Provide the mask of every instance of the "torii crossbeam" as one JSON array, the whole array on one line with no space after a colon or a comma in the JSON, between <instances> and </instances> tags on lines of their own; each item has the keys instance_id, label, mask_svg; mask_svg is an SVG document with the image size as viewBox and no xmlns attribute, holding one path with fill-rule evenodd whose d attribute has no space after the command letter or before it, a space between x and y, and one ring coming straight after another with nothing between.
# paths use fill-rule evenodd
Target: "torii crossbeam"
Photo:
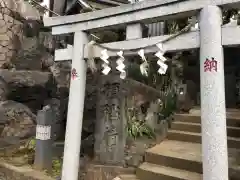
<instances>
[{"instance_id":1,"label":"torii crossbeam","mask_svg":"<svg viewBox=\"0 0 240 180\"><path fill-rule=\"evenodd\" d=\"M134 4L120 6L83 14L59 17L48 18L44 19L44 25L48 27L52 27L52 34L74 33L74 45L62 50L56 50L56 55L55 60L65 60L72 59L72 69L76 70L75 76L71 80L67 123L62 176L62 180L77 180L79 167L79 160L83 112L85 91L86 75L86 64L84 60L87 56L87 50L85 46L88 42L86 32L89 31L120 26L135 27L133 28L127 28L127 34L133 34L132 31L141 31L140 27L136 24L162 20L166 20L172 18L180 18L195 15L200 12L200 31L190 32L182 35L168 42L167 43L167 51L178 51L196 48L200 48L201 86L201 110L203 169L203 180L228 180L228 159L227 146L226 121L224 74L223 46L235 46L240 44L240 27L222 27L222 10L219 8L235 8L240 6L240 0L157 0L155 1L146 1ZM152 44L166 37L166 36L147 38L138 37L138 39L128 37L127 41L107 43L106 46L115 47L123 47L127 48L136 47L140 44ZM99 58L101 49L94 47L94 55ZM144 53L152 53L158 50L155 48L148 48ZM117 56L113 53L109 52L111 56ZM132 52L126 55L133 55Z\"/></svg>"}]
</instances>

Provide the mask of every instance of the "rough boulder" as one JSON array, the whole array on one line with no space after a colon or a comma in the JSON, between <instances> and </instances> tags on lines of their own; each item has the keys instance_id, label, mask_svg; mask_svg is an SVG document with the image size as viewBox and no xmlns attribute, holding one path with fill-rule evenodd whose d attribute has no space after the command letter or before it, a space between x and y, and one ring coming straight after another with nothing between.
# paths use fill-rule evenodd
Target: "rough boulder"
<instances>
[{"instance_id":1,"label":"rough boulder","mask_svg":"<svg viewBox=\"0 0 240 180\"><path fill-rule=\"evenodd\" d=\"M27 138L32 136L35 135L36 115L32 113L30 109L26 106L20 103L13 101L2 101L0 104L0 125L3 129L1 133L1 137L12 137Z\"/></svg>"}]
</instances>

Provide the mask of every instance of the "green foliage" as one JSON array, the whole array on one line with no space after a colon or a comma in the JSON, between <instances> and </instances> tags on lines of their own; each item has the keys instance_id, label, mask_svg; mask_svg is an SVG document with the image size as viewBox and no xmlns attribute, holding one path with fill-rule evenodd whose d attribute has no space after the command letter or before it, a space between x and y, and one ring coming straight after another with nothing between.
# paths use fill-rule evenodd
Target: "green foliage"
<instances>
[{"instance_id":1,"label":"green foliage","mask_svg":"<svg viewBox=\"0 0 240 180\"><path fill-rule=\"evenodd\" d=\"M135 139L138 138L144 137L151 138L151 139L155 138L155 134L153 130L147 125L145 121L138 120L137 117L137 109L135 108L130 108L128 114L128 118L129 116L127 123L127 127L126 125L128 137Z\"/></svg>"},{"instance_id":2,"label":"green foliage","mask_svg":"<svg viewBox=\"0 0 240 180\"><path fill-rule=\"evenodd\" d=\"M60 175L61 174L62 164L62 159L53 159L52 164L52 176L56 177Z\"/></svg>"},{"instance_id":3,"label":"green foliage","mask_svg":"<svg viewBox=\"0 0 240 180\"><path fill-rule=\"evenodd\" d=\"M34 138L32 138L28 140L25 145L16 151L14 155L14 156L18 157L23 156L29 161L24 162L23 164L29 163L28 164L32 165L34 161L35 150L36 146L36 139ZM54 158L52 161L52 172L50 172L44 171L48 174L54 177L56 177L60 175L61 174L62 164L62 158Z\"/></svg>"},{"instance_id":4,"label":"green foliage","mask_svg":"<svg viewBox=\"0 0 240 180\"><path fill-rule=\"evenodd\" d=\"M36 141L36 139L34 138L30 138L32 139L27 140L23 146L19 147L19 149L17 149L14 153L15 156L24 155L28 155L30 156L35 153Z\"/></svg>"},{"instance_id":5,"label":"green foliage","mask_svg":"<svg viewBox=\"0 0 240 180\"><path fill-rule=\"evenodd\" d=\"M173 113L176 108L176 95L172 89L165 97L163 100L163 107L161 112L159 113L162 114L164 118L168 117L169 116Z\"/></svg>"},{"instance_id":6,"label":"green foliage","mask_svg":"<svg viewBox=\"0 0 240 180\"><path fill-rule=\"evenodd\" d=\"M147 137L152 139L155 138L155 134L154 132L145 122L136 120L134 121L128 122L127 125L127 130L128 136L134 139L142 137Z\"/></svg>"},{"instance_id":7,"label":"green foliage","mask_svg":"<svg viewBox=\"0 0 240 180\"><path fill-rule=\"evenodd\" d=\"M34 150L35 152L36 144L36 140L37 139L34 138L30 139L26 146L26 148L30 150Z\"/></svg>"}]
</instances>

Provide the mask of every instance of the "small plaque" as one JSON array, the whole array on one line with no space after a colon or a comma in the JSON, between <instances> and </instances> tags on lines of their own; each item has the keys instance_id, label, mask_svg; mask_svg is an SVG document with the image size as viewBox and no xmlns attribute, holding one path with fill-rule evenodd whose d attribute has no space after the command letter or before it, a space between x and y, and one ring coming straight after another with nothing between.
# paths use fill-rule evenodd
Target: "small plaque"
<instances>
[{"instance_id":1,"label":"small plaque","mask_svg":"<svg viewBox=\"0 0 240 180\"><path fill-rule=\"evenodd\" d=\"M36 139L41 140L49 140L51 137L51 126L49 126L37 125L36 130Z\"/></svg>"},{"instance_id":2,"label":"small plaque","mask_svg":"<svg viewBox=\"0 0 240 180\"><path fill-rule=\"evenodd\" d=\"M117 143L117 137L118 139L117 135L112 135L107 138L109 138L108 141L108 145L111 147L116 145Z\"/></svg>"}]
</instances>

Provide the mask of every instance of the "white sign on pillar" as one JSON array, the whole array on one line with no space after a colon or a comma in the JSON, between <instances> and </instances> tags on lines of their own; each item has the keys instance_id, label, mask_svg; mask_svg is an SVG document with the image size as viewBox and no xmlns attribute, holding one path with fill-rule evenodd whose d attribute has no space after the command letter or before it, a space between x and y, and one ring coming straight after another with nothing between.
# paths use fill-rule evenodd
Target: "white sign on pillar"
<instances>
[{"instance_id":1,"label":"white sign on pillar","mask_svg":"<svg viewBox=\"0 0 240 180\"><path fill-rule=\"evenodd\" d=\"M51 137L51 126L49 126L37 125L36 130L36 139L41 140L49 140Z\"/></svg>"}]
</instances>

